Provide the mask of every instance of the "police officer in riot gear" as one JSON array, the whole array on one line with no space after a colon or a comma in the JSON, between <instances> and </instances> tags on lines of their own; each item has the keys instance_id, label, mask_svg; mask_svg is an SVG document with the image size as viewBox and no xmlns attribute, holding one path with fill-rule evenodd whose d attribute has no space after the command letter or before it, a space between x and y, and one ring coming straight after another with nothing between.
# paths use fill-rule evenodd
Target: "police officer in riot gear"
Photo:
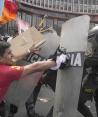
<instances>
[{"instance_id":1,"label":"police officer in riot gear","mask_svg":"<svg viewBox=\"0 0 98 117\"><path fill-rule=\"evenodd\" d=\"M97 115L97 117L98 117L98 27L94 27L94 28L90 30L88 37L89 51L88 51L89 53L86 57L84 64L84 69L82 81L80 93L78 105L78 109L81 114L85 116L83 117L93 117L93 116L90 110L85 104L88 100L92 100L94 96L96 109Z\"/></svg>"}]
</instances>

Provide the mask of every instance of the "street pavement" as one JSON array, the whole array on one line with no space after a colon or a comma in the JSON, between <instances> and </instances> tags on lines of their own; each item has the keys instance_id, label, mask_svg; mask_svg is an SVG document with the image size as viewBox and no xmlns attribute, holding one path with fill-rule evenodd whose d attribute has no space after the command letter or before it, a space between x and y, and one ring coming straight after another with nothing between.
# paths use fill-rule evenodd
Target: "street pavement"
<instances>
[{"instance_id":1,"label":"street pavement","mask_svg":"<svg viewBox=\"0 0 98 117\"><path fill-rule=\"evenodd\" d=\"M32 117L47 117L47 115L52 106L54 102L54 93L51 89L50 87L45 87L47 86L43 85L40 92L38 96L37 102L35 108L35 112L38 114ZM25 105L22 104L22 106L21 104L17 114L16 113L15 117L27 117L25 106ZM96 114L94 103L94 101L92 102L88 101L90 102L87 102L86 104L90 109L92 112L94 116L95 117L97 117ZM83 117L79 112L77 116L78 117ZM48 116L51 117L53 116ZM41 116L38 116L39 115Z\"/></svg>"},{"instance_id":2,"label":"street pavement","mask_svg":"<svg viewBox=\"0 0 98 117\"><path fill-rule=\"evenodd\" d=\"M42 116L42 117L46 117L54 102L54 93L51 89L51 88L47 86L47 87L44 85L43 85L38 96L35 108L35 112ZM22 104L22 106L21 104L18 112L15 116L16 117L27 117L25 106L25 105ZM33 116L36 117L40 117L38 116Z\"/></svg>"}]
</instances>

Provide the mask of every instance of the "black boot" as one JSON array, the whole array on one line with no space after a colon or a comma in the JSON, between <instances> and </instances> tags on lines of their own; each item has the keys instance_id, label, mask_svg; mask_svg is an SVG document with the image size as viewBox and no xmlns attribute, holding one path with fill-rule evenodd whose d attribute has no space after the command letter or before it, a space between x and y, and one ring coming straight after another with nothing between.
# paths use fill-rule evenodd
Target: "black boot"
<instances>
[{"instance_id":1,"label":"black boot","mask_svg":"<svg viewBox=\"0 0 98 117\"><path fill-rule=\"evenodd\" d=\"M27 113L28 117L34 117L35 111L34 107L36 106L32 103L28 104L29 103L25 103Z\"/></svg>"},{"instance_id":2,"label":"black boot","mask_svg":"<svg viewBox=\"0 0 98 117\"><path fill-rule=\"evenodd\" d=\"M5 117L5 103L2 101L0 104L0 115L1 117Z\"/></svg>"},{"instance_id":3,"label":"black boot","mask_svg":"<svg viewBox=\"0 0 98 117\"><path fill-rule=\"evenodd\" d=\"M9 113L8 117L14 117L14 114L13 113Z\"/></svg>"},{"instance_id":4,"label":"black boot","mask_svg":"<svg viewBox=\"0 0 98 117\"><path fill-rule=\"evenodd\" d=\"M17 112L18 111L18 107L16 105L12 104L10 104L10 111L8 117L14 117L14 116Z\"/></svg>"}]
</instances>

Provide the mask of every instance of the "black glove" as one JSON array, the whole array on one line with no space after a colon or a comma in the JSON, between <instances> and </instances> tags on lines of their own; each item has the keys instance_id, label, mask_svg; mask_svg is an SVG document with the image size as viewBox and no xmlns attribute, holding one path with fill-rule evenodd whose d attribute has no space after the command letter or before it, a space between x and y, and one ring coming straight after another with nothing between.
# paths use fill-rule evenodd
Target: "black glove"
<instances>
[{"instance_id":1,"label":"black glove","mask_svg":"<svg viewBox=\"0 0 98 117\"><path fill-rule=\"evenodd\" d=\"M65 63L61 63L60 67L59 68L59 69L63 69L69 67L70 65L71 60L70 56L67 55L66 62Z\"/></svg>"}]
</instances>

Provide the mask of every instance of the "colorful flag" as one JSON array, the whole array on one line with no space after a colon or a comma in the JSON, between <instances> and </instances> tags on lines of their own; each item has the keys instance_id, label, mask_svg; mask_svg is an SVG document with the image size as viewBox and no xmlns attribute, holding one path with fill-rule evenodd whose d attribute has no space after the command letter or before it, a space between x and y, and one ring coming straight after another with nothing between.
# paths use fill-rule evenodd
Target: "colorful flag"
<instances>
[{"instance_id":1,"label":"colorful flag","mask_svg":"<svg viewBox=\"0 0 98 117\"><path fill-rule=\"evenodd\" d=\"M0 0L0 16L2 16L2 12L4 5L4 0Z\"/></svg>"},{"instance_id":2,"label":"colorful flag","mask_svg":"<svg viewBox=\"0 0 98 117\"><path fill-rule=\"evenodd\" d=\"M4 24L12 20L15 20L17 16L17 13L18 9L16 1L10 0L5 0L4 5L3 11L2 12L2 16L0 18L0 24Z\"/></svg>"},{"instance_id":3,"label":"colorful flag","mask_svg":"<svg viewBox=\"0 0 98 117\"><path fill-rule=\"evenodd\" d=\"M28 29L29 29L30 26L29 23L28 23L25 21L19 18L17 18L18 31L19 34L26 31Z\"/></svg>"}]
</instances>

